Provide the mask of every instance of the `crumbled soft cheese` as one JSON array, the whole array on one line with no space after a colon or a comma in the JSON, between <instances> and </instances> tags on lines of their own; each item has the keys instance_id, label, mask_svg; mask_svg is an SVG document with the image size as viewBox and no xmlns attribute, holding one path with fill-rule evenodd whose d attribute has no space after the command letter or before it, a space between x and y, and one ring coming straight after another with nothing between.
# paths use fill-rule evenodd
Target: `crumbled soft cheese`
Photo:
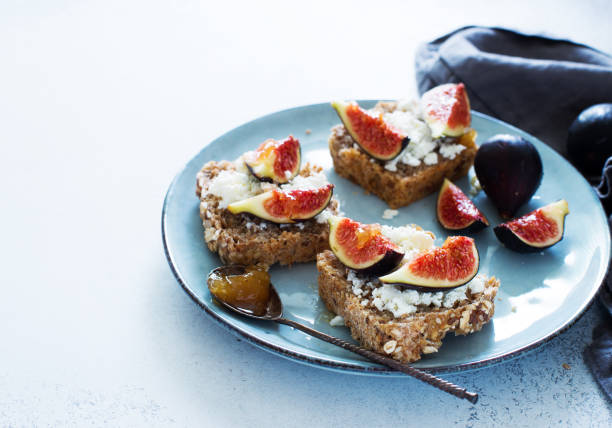
<instances>
[{"instance_id":1,"label":"crumbled soft cheese","mask_svg":"<svg viewBox=\"0 0 612 428\"><path fill-rule=\"evenodd\" d=\"M329 324L334 327L339 326L344 326L344 319L342 316L336 315L335 317L330 320Z\"/></svg>"},{"instance_id":2,"label":"crumbled soft cheese","mask_svg":"<svg viewBox=\"0 0 612 428\"><path fill-rule=\"evenodd\" d=\"M422 119L422 112L421 108L420 103L417 99L413 98L407 99L401 99L397 101L396 110L399 110L412 113L416 118Z\"/></svg>"},{"instance_id":3,"label":"crumbled soft cheese","mask_svg":"<svg viewBox=\"0 0 612 428\"><path fill-rule=\"evenodd\" d=\"M329 208L326 208L320 213L316 216L315 215L315 220L319 223L323 224L328 222L328 219L334 215Z\"/></svg>"},{"instance_id":4,"label":"crumbled soft cheese","mask_svg":"<svg viewBox=\"0 0 612 428\"><path fill-rule=\"evenodd\" d=\"M433 247L434 241L433 233L422 230L420 230L410 225L398 227L393 227L385 225L381 225L381 232L402 248L407 252L415 250L425 250Z\"/></svg>"},{"instance_id":5,"label":"crumbled soft cheese","mask_svg":"<svg viewBox=\"0 0 612 428\"><path fill-rule=\"evenodd\" d=\"M481 276L477 276L467 284L457 288L448 291L428 292L421 292L410 289L402 289L396 286L387 284L381 284L372 290L373 299L372 304L381 311L386 310L392 313L396 318L405 315L416 312L418 306L431 306L448 308L452 308L455 304L464 300L467 298L466 293L468 289L473 293L478 293L484 291L484 280Z\"/></svg>"},{"instance_id":6,"label":"crumbled soft cheese","mask_svg":"<svg viewBox=\"0 0 612 428\"><path fill-rule=\"evenodd\" d=\"M423 162L427 165L432 165L437 164L438 160L437 154L435 153L429 153L423 158Z\"/></svg>"},{"instance_id":7,"label":"crumbled soft cheese","mask_svg":"<svg viewBox=\"0 0 612 428\"><path fill-rule=\"evenodd\" d=\"M399 212L398 210L390 209L385 209L382 216L383 219L391 219L399 214Z\"/></svg>"},{"instance_id":8,"label":"crumbled soft cheese","mask_svg":"<svg viewBox=\"0 0 612 428\"><path fill-rule=\"evenodd\" d=\"M292 180L288 183L281 185L280 188L282 191L301 190L315 190L325 186L329 184L329 183L324 173L320 172L312 174L306 177L299 175Z\"/></svg>"},{"instance_id":9,"label":"crumbled soft cheese","mask_svg":"<svg viewBox=\"0 0 612 428\"><path fill-rule=\"evenodd\" d=\"M468 283L469 288L471 292L475 294L484 292L485 286L485 277L482 275L478 275Z\"/></svg>"},{"instance_id":10,"label":"crumbled soft cheese","mask_svg":"<svg viewBox=\"0 0 612 428\"><path fill-rule=\"evenodd\" d=\"M226 208L229 204L246 199L258 193L259 187L257 183L250 179L248 175L238 171L228 170L222 170L215 178L211 180L205 192L217 196L221 199L219 203L219 208Z\"/></svg>"},{"instance_id":11,"label":"crumbled soft cheese","mask_svg":"<svg viewBox=\"0 0 612 428\"><path fill-rule=\"evenodd\" d=\"M383 120L392 126L399 129L408 136L410 140L408 144L400 154L394 159L385 163L385 169L392 171L396 171L398 161L411 166L419 166L422 161L437 148L437 142L432 139L431 132L428 125L417 117L413 109L402 110L398 108L394 112L383 114ZM432 162L433 158L429 155L428 162Z\"/></svg>"},{"instance_id":12,"label":"crumbled soft cheese","mask_svg":"<svg viewBox=\"0 0 612 428\"><path fill-rule=\"evenodd\" d=\"M457 154L461 153L466 147L460 144L441 144L439 152L440 152L440 154L446 158L451 159L451 160L455 158Z\"/></svg>"}]
</instances>

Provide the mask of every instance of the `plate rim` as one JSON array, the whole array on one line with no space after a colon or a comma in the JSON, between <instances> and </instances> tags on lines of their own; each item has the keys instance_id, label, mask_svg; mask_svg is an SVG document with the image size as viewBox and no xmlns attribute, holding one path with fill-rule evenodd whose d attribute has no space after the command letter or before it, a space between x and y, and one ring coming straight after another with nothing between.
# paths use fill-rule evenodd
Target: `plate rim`
<instances>
[{"instance_id":1,"label":"plate rim","mask_svg":"<svg viewBox=\"0 0 612 428\"><path fill-rule=\"evenodd\" d=\"M319 368L346 373L364 375L404 377L403 374L382 365L363 366L345 362L332 361L292 351L264 340L228 322L214 312L192 292L181 275L169 248L166 228L168 203L178 179L186 167L210 145L223 138L228 134L242 127L276 114L307 108L316 108L330 103L316 103L303 105L275 111L261 116L237 126L215 138L203 146L200 151L189 159L175 175L166 192L163 203L161 219L161 230L164 253L173 275L181 287L194 302L221 327L242 338L252 345L292 361ZM419 369L431 373L454 373L477 369L497 364L519 357L544 345L567 330L577 322L591 306L610 268L610 234L607 238L608 260L606 268L598 281L597 286L592 288L591 294L582 306L560 327L551 333L513 351L508 353L467 363ZM532 135L512 125L491 116L472 110L472 115L500 124L514 131L528 135L539 142L545 143ZM548 146L566 162L568 166L574 169L585 183L590 187L588 182L573 165L557 152ZM357 102L376 102L377 100L364 99ZM598 204L599 214L604 214L602 205Z\"/></svg>"}]
</instances>

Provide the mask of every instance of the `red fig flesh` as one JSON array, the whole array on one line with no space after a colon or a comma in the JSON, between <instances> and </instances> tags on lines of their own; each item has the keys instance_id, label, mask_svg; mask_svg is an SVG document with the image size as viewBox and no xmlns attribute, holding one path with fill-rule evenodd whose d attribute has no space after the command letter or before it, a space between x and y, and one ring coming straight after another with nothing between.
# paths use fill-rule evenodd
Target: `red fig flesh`
<instances>
[{"instance_id":1,"label":"red fig flesh","mask_svg":"<svg viewBox=\"0 0 612 428\"><path fill-rule=\"evenodd\" d=\"M254 151L245 154L245 163L252 174L261 181L274 182L279 184L283 184L288 182L298 174L300 168L301 154L299 141L292 136L290 136L284 140L280 141L269 139L264 142Z\"/></svg>"},{"instance_id":2,"label":"red fig flesh","mask_svg":"<svg viewBox=\"0 0 612 428\"><path fill-rule=\"evenodd\" d=\"M443 227L450 230L473 232L481 230L489 224L485 217L474 204L461 190L449 180L445 179L440 191L437 202L437 214L438 220Z\"/></svg>"},{"instance_id":3,"label":"red fig flesh","mask_svg":"<svg viewBox=\"0 0 612 428\"><path fill-rule=\"evenodd\" d=\"M470 105L464 83L454 84L450 83L435 87L424 93L421 99L421 105L425 121L430 127L434 138L440 137L444 135L448 136L457 137L463 135L469 127L471 123Z\"/></svg>"},{"instance_id":4,"label":"red fig flesh","mask_svg":"<svg viewBox=\"0 0 612 428\"><path fill-rule=\"evenodd\" d=\"M397 157L410 139L400 131L387 123L382 118L382 113L374 114L361 109L357 104L353 102L349 103L338 101L331 103L338 114L344 125L347 130L360 147L368 154L377 159L386 161Z\"/></svg>"},{"instance_id":5,"label":"red fig flesh","mask_svg":"<svg viewBox=\"0 0 612 428\"><path fill-rule=\"evenodd\" d=\"M329 219L330 228L329 241L331 249L341 262L348 267L366 273L374 275L380 275L390 271L398 265L404 254L400 248L382 233L379 225L372 225L359 223L348 218L334 217Z\"/></svg>"}]
</instances>

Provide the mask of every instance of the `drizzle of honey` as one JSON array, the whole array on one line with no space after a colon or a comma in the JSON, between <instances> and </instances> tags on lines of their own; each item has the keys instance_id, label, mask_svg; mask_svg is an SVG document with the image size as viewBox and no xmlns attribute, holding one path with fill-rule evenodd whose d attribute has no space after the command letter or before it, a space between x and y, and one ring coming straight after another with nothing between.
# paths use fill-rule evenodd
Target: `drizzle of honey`
<instances>
[{"instance_id":1,"label":"drizzle of honey","mask_svg":"<svg viewBox=\"0 0 612 428\"><path fill-rule=\"evenodd\" d=\"M216 298L241 309L246 310L256 315L261 315L265 314L270 294L270 277L267 271L254 266L248 266L244 274L234 275L222 275L217 272L213 272L210 277L208 283L209 290Z\"/></svg>"}]
</instances>

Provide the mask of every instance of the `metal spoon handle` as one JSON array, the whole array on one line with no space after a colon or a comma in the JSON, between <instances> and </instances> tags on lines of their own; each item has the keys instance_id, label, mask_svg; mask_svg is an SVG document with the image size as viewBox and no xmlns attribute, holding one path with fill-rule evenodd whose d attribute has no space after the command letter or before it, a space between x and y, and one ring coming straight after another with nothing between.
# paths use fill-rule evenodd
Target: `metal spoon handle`
<instances>
[{"instance_id":1,"label":"metal spoon handle","mask_svg":"<svg viewBox=\"0 0 612 428\"><path fill-rule=\"evenodd\" d=\"M463 388L423 371L406 364L397 361L338 338L328 335L296 322L285 318L280 318L273 320L279 323L291 326L319 339L346 349L363 356L373 361L387 366L416 378L433 386L443 391L453 395L459 398L465 399L475 404L478 399L478 394L470 392Z\"/></svg>"}]
</instances>

